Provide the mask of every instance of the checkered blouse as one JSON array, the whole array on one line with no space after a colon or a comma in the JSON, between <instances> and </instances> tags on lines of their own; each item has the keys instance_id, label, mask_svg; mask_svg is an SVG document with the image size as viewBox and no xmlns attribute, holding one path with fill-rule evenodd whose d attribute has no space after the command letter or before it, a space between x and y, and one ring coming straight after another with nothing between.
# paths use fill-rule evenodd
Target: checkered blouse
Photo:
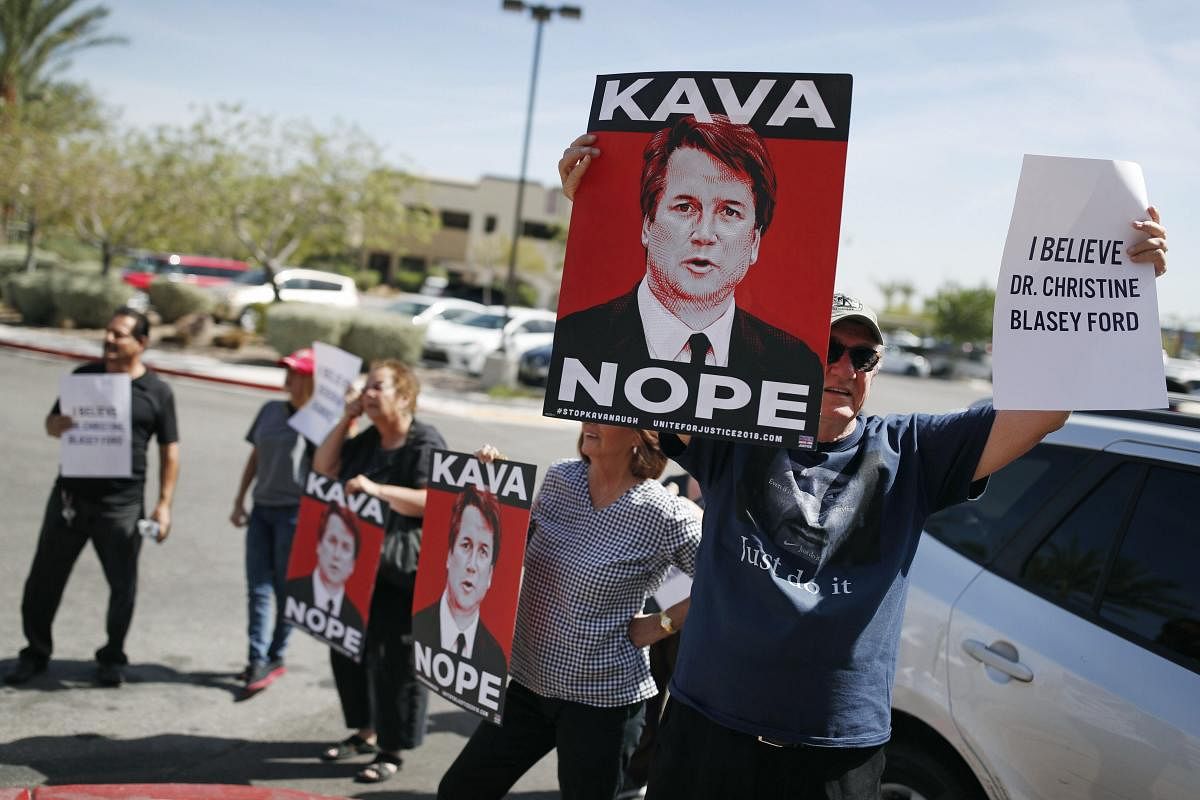
<instances>
[{"instance_id":1,"label":"checkered blouse","mask_svg":"<svg viewBox=\"0 0 1200 800\"><path fill-rule=\"evenodd\" d=\"M659 587L671 563L692 575L701 526L688 510L686 500L673 495L655 480L644 480L607 507L597 510L592 506L587 483L587 464L578 459L556 462L549 469L533 507L510 671L513 678L539 695L601 707L627 705L656 695L656 688L650 674L647 649L634 647L627 635L628 622L641 611L646 597Z\"/></svg>"}]
</instances>

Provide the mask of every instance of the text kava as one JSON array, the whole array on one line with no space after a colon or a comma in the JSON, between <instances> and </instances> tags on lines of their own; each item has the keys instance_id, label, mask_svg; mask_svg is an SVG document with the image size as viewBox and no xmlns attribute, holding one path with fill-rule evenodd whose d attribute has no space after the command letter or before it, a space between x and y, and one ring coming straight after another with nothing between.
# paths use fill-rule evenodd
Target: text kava
<instances>
[{"instance_id":1,"label":"text kava","mask_svg":"<svg viewBox=\"0 0 1200 800\"><path fill-rule=\"evenodd\" d=\"M695 78L678 78L656 109L648 116L638 104L636 95L653 82L652 78L640 78L621 90L619 80L606 81L598 118L603 121L612 120L614 112L620 108L631 121L666 121L671 114L693 114L700 122L712 122L712 116ZM768 126L782 126L791 118L808 118L819 128L835 128L834 123L813 81L797 79L764 124ZM721 111L735 124L749 124L777 81L773 79L760 79L743 103L738 97L730 79L712 77L711 82L722 104Z\"/></svg>"},{"instance_id":2,"label":"text kava","mask_svg":"<svg viewBox=\"0 0 1200 800\"><path fill-rule=\"evenodd\" d=\"M351 494L347 499L341 483L320 475L310 471L305 493L328 503L333 503L349 509L361 517L383 527L383 509L379 500L364 493Z\"/></svg>"},{"instance_id":3,"label":"text kava","mask_svg":"<svg viewBox=\"0 0 1200 800\"><path fill-rule=\"evenodd\" d=\"M456 478L452 471L461 456L434 451L431 482L451 485L461 489L469 484L481 491L486 491L502 497L514 497L524 501L529 497L522 470L507 463L499 462L483 463L473 458L464 458Z\"/></svg>"}]
</instances>

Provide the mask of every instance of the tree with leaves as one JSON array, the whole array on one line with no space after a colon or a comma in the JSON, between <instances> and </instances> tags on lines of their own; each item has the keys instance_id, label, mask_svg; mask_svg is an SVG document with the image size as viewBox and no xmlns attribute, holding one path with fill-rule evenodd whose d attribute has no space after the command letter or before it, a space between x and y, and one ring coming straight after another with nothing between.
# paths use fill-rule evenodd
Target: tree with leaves
<instances>
[{"instance_id":1,"label":"tree with leaves","mask_svg":"<svg viewBox=\"0 0 1200 800\"><path fill-rule=\"evenodd\" d=\"M985 286L974 288L963 288L951 283L943 286L934 297L926 301L925 310L933 319L935 335L946 337L958 343L987 341L991 339L995 294L992 288Z\"/></svg>"}]
</instances>

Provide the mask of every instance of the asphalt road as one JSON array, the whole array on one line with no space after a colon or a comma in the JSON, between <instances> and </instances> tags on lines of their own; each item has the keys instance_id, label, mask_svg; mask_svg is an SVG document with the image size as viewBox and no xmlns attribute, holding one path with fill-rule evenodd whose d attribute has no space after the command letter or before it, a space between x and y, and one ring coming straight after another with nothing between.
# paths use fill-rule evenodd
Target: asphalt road
<instances>
[{"instance_id":1,"label":"asphalt road","mask_svg":"<svg viewBox=\"0 0 1200 800\"><path fill-rule=\"evenodd\" d=\"M77 783L200 782L286 787L324 794L369 798L433 798L439 779L477 723L473 716L435 698L425 745L408 755L401 773L377 788L351 782L355 765L321 763L315 756L323 745L345 736L325 648L299 632L291 638L287 675L268 690L246 702L235 702L239 689L232 677L245 661L245 601L242 535L227 522L235 486L248 450L242 436L267 394L174 378L182 441L182 472L177 494L174 532L164 545L148 545L142 553L138 605L127 649L133 662L125 687L113 690L94 687L92 653L102 642L107 589L94 553L86 550L76 566L55 623L55 658L49 672L20 688L0 687L0 786ZM6 443L0 466L7 521L0 532L0 672L7 672L23 642L18 608L45 501L57 468L57 444L42 433L42 420L56 393L58 380L73 364L0 349L0 435ZM513 458L542 464L573 454L575 428L558 424L512 425L481 407L467 416L421 415L440 429L453 449L472 450L487 440ZM870 409L876 411L940 410L963 406L988 393L985 386L880 376ZM517 784L512 797L556 798L555 760L551 753Z\"/></svg>"}]
</instances>

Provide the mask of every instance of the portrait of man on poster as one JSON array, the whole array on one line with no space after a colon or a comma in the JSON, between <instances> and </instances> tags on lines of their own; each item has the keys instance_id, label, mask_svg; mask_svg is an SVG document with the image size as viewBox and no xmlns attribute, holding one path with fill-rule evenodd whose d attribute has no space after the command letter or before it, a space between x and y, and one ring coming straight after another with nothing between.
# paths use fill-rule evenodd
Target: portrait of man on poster
<instances>
[{"instance_id":1,"label":"portrait of man on poster","mask_svg":"<svg viewBox=\"0 0 1200 800\"><path fill-rule=\"evenodd\" d=\"M502 535L499 503L495 495L467 485L457 497L451 511L446 562L447 575L446 586L438 601L413 614L413 637L425 646L449 652L469 662L479 670L501 678L507 673L507 660L503 650L480 616L480 608L490 588L495 565L499 557Z\"/></svg>"},{"instance_id":2,"label":"portrait of man on poster","mask_svg":"<svg viewBox=\"0 0 1200 800\"><path fill-rule=\"evenodd\" d=\"M715 367L742 374L821 375L822 363L804 341L758 318L737 305L736 289L756 262L776 207L777 177L764 141L750 126L732 123L725 115L713 115L710 122L688 115L654 134L644 150L640 184L641 240L646 256L644 278L618 298L563 317L558 323L556 346L561 346L563 355L589 361L636 358L687 363L696 368Z\"/></svg>"},{"instance_id":3,"label":"portrait of man on poster","mask_svg":"<svg viewBox=\"0 0 1200 800\"><path fill-rule=\"evenodd\" d=\"M361 632L365 630L362 614L345 592L346 584L354 571L361 541L357 521L350 511L335 503L329 503L323 511L319 524L316 550L317 566L310 575L299 576L288 581L285 594L304 603L306 608L318 608L330 617L338 619L344 626Z\"/></svg>"}]
</instances>

